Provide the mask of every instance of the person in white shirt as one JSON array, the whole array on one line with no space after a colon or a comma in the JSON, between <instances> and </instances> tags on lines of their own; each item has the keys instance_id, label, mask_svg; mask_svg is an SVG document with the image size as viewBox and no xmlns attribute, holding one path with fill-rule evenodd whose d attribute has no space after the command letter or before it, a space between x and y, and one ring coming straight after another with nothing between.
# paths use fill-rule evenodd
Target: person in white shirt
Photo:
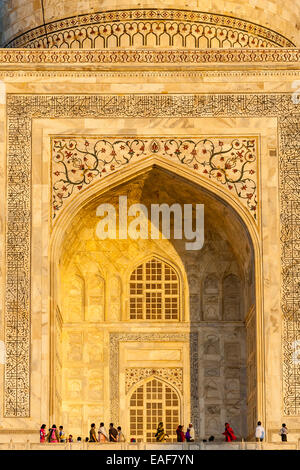
<instances>
[{"instance_id":1,"label":"person in white shirt","mask_svg":"<svg viewBox=\"0 0 300 470\"><path fill-rule=\"evenodd\" d=\"M190 438L189 442L194 442L195 440L195 433L193 425L190 422L189 426L189 430Z\"/></svg>"},{"instance_id":2,"label":"person in white shirt","mask_svg":"<svg viewBox=\"0 0 300 470\"><path fill-rule=\"evenodd\" d=\"M120 426L117 427L118 434L117 438L117 442L126 442L125 436L124 435L122 431Z\"/></svg>"},{"instance_id":3,"label":"person in white shirt","mask_svg":"<svg viewBox=\"0 0 300 470\"><path fill-rule=\"evenodd\" d=\"M103 443L104 442L108 442L109 440L109 436L103 422L101 422L98 431L98 441Z\"/></svg>"},{"instance_id":4,"label":"person in white shirt","mask_svg":"<svg viewBox=\"0 0 300 470\"><path fill-rule=\"evenodd\" d=\"M264 428L261 423L262 422L258 421L255 433L256 441L258 442L262 442L264 438L265 432Z\"/></svg>"}]
</instances>

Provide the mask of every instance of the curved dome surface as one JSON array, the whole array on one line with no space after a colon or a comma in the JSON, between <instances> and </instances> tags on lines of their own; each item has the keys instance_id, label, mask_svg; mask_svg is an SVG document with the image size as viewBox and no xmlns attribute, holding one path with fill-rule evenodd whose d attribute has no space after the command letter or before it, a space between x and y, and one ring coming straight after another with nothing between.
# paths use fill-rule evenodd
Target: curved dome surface
<instances>
[{"instance_id":1,"label":"curved dome surface","mask_svg":"<svg viewBox=\"0 0 300 470\"><path fill-rule=\"evenodd\" d=\"M299 44L299 25L296 20L300 17L300 2L272 0L237 0L225 1L219 0L161 1L142 1L137 3L123 0L115 1L81 0L2 0L2 34L1 43L3 47L56 48L89 48L168 47L184 48L273 47L293 47Z\"/></svg>"}]
</instances>

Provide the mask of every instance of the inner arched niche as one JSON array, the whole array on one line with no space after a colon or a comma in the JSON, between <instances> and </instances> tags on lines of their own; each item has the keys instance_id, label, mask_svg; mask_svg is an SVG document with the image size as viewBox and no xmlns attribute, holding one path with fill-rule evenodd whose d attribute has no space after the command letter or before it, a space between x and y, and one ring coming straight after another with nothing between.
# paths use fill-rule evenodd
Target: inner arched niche
<instances>
[{"instance_id":1,"label":"inner arched niche","mask_svg":"<svg viewBox=\"0 0 300 470\"><path fill-rule=\"evenodd\" d=\"M90 422L109 421L109 396L108 381L110 364L107 338L110 332L125 333L129 331L140 332L159 331L198 332L198 396L200 419L199 438L211 434L220 435L225 421L232 423L237 435L245 438L253 432L256 418L256 352L254 254L249 234L237 214L221 199L183 178L159 168L154 167L98 196L80 209L66 229L59 256L56 260L56 290L54 294L56 337L53 342L56 352L52 354L56 363L52 379L55 390L53 413L56 421L62 420L71 434L83 435L87 433ZM146 205L150 212L150 205L155 203L204 204L205 212L205 240L203 248L198 251L186 251L185 240L131 240L99 240L96 235L96 228L99 218L95 215L99 204L109 202L117 208L119 195L127 196L129 205L139 203ZM154 256L170 263L178 271L181 281L181 321L163 322L129 320L128 312L130 275L139 263ZM189 364L191 369L184 372L184 380L189 380L192 394L194 385L191 379L193 364Z\"/></svg>"}]
</instances>

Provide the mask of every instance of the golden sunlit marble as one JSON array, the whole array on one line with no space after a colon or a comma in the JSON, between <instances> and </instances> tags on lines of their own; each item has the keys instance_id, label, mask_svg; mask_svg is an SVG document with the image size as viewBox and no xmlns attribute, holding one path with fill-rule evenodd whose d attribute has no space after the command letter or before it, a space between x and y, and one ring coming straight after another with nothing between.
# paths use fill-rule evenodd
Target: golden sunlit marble
<instances>
[{"instance_id":1,"label":"golden sunlit marble","mask_svg":"<svg viewBox=\"0 0 300 470\"><path fill-rule=\"evenodd\" d=\"M266 430L266 448L279 448L279 426L285 421L289 429L289 446L296 449L300 431L299 412L288 370L294 370L296 321L294 305L290 302L291 286L295 287L297 264L290 252L291 207L297 215L298 174L294 168L287 174L287 162L293 165L298 136L298 105L291 100L299 79L299 50L292 46L261 49L246 56L227 49L194 51L185 64L185 55L194 48L185 45L185 52L163 43L152 52L147 46L129 46L136 56L113 52L109 46L96 57L97 50L65 50L0 50L0 180L5 196L0 199L0 265L1 339L17 331L24 346L22 360L16 367L22 386L18 391L12 373L14 369L14 348L8 348L8 365L1 365L0 384L1 390L0 445L6 448L38 446L38 430L41 423L64 425L66 432L86 437L91 422L116 422L130 435L128 411L131 393L153 375L176 391L180 399L180 417L185 427L192 418L197 423L199 439L214 434L220 438L225 420L230 420L239 437L252 439L256 420L262 420ZM52 140L54 136L86 138L100 136L162 136L172 138L204 136L254 136L258 143L257 168L258 217L256 223L240 202L220 186L157 154L121 168L75 195L55 223L51 217L52 190L51 181ZM129 203L200 202L205 204L205 245L199 253L187 252L180 240L98 240L95 233L97 223L96 208L102 202L117 203L118 195L126 193ZM173 266L179 276L181 293L180 321L165 322L128 320L129 274L142 262L156 257ZM298 46L297 6L292 2L264 2L205 2L141 3L140 8L186 8L240 17L277 31ZM12 14L3 31L2 44L41 24L39 2L5 2ZM94 2L64 2L61 7L62 17L93 12ZM239 318L234 309L229 309L229 317L224 317L225 308L234 298L234 292L238 292L241 303ZM49 2L45 21L57 20L55 2ZM100 8L131 8L128 2L117 2ZM25 328L14 329L16 317ZM232 280L228 275L239 277L240 285Z\"/></svg>"}]
</instances>

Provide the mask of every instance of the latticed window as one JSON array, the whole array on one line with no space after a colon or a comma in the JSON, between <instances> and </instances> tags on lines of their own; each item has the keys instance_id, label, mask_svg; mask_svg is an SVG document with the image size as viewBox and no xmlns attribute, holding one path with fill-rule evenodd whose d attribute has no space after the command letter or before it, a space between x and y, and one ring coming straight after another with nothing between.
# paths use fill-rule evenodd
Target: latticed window
<instances>
[{"instance_id":1,"label":"latticed window","mask_svg":"<svg viewBox=\"0 0 300 470\"><path fill-rule=\"evenodd\" d=\"M138 266L131 275L130 280L130 319L141 320L179 320L180 297L179 286L179 280L178 275L172 266L158 259L154 258Z\"/></svg>"},{"instance_id":2,"label":"latticed window","mask_svg":"<svg viewBox=\"0 0 300 470\"><path fill-rule=\"evenodd\" d=\"M176 429L180 422L180 404L179 397L175 390L167 384L155 378L139 386L132 394L130 400L130 439L135 438L137 442L155 442L155 435L159 422L163 422L165 432L169 435L168 442L176 442Z\"/></svg>"}]
</instances>

